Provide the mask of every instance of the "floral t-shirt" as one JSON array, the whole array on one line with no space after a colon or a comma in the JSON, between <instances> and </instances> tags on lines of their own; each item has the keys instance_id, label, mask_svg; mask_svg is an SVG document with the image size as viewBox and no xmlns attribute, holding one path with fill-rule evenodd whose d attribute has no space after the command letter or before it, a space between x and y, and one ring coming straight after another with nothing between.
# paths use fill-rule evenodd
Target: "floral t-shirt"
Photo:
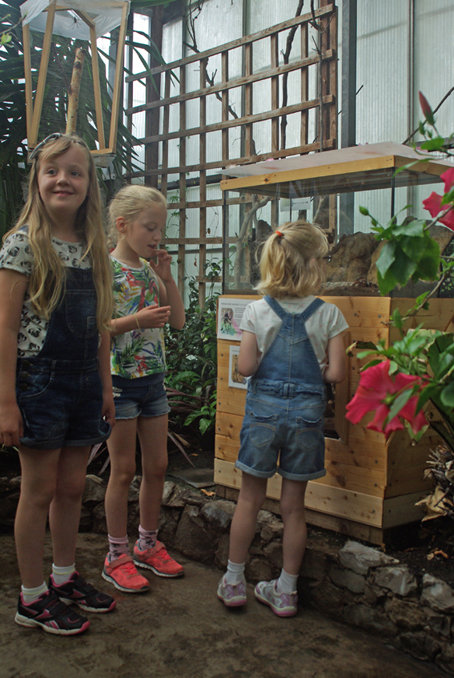
<instances>
[{"instance_id":1,"label":"floral t-shirt","mask_svg":"<svg viewBox=\"0 0 454 678\"><path fill-rule=\"evenodd\" d=\"M111 373L125 378L132 379L162 372L166 370L163 329L158 328L144 328L130 331L113 337L111 352ZM159 305L159 291L158 278L146 260L143 260L141 268L131 268L111 256L111 261L113 273L114 319L136 313L141 309L148 306Z\"/></svg>"},{"instance_id":2,"label":"floral t-shirt","mask_svg":"<svg viewBox=\"0 0 454 678\"><path fill-rule=\"evenodd\" d=\"M43 317L37 314L26 293L21 314L21 321L18 336L18 357L29 357L37 355L43 346L49 322ZM30 277L33 266L33 255L26 227L10 235L6 238L0 251L0 268L10 269ZM81 241L76 243L63 241L52 237L52 245L65 266L73 268L84 269L91 269L91 261L89 257L82 258L86 246Z\"/></svg>"}]
</instances>

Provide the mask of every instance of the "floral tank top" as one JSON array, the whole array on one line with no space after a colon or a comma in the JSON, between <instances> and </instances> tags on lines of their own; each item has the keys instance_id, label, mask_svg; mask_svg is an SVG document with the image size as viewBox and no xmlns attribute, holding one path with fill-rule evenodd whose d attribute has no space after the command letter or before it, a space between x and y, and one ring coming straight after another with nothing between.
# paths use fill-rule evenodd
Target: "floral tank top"
<instances>
[{"instance_id":1,"label":"floral tank top","mask_svg":"<svg viewBox=\"0 0 454 678\"><path fill-rule=\"evenodd\" d=\"M145 328L141 330L137 329L112 337L111 354L111 373L125 378L132 379L162 372L166 370L163 329L158 328ZM136 313L144 307L152 305L159 305L159 291L158 278L146 260L143 260L141 268L131 268L111 256L111 262L113 273L114 319Z\"/></svg>"}]
</instances>

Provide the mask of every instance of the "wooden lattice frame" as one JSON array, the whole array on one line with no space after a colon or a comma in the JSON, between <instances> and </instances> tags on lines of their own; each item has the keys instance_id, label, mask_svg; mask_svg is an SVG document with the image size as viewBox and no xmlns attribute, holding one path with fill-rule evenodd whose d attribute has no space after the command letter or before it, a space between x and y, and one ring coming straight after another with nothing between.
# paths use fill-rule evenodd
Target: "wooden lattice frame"
<instances>
[{"instance_id":1,"label":"wooden lattice frame","mask_svg":"<svg viewBox=\"0 0 454 678\"><path fill-rule=\"evenodd\" d=\"M172 207L179 210L179 237L167 239L166 244L178 252L178 282L181 290L184 282L184 254L186 245L199 245L199 270L200 298L205 299L205 285L204 268L207 244L222 246L222 237L210 237L207 233L207 208L223 205L222 199L206 200L207 171L232 165L255 162L269 158L281 158L293 155L337 148L337 12L335 4L326 0L321 0L319 9L209 50L195 54L126 78L126 84L132 84L135 80L147 81L149 93L155 92L164 77L164 96L159 99L153 93L145 104L138 106L129 105L126 113L131 119L134 114L146 111L146 136L138 141L145 146L146 170L133 174L130 178L143 178L146 184L158 186L165 195L169 187L168 175L179 174L179 200ZM300 59L279 65L278 38L280 33L294 28L299 34L301 49ZM279 79L294 71L300 72L301 102L283 107L279 104ZM295 113L300 113L299 145L288 148L282 147L279 131L280 124L285 117ZM266 80L270 82L271 98L271 110L253 113L252 89L253 83ZM256 154L253 137L253 123L271 120L270 151L260 154ZM264 39L269 40L270 69L253 72L253 44ZM206 161L206 138L208 133L220 130L222 137L222 157L210 162ZM198 238L185 238L186 209L198 208L200 212L200 234ZM206 124L206 98L213 94L222 100L222 119L214 124ZM244 50L244 74L239 78L229 79L229 54L240 47ZM200 195L198 201L186 201L186 174L196 171L200 177ZM220 54L222 67L221 82L208 85L207 70L209 59ZM229 105L229 90L242 87L244 113L233 118ZM186 103L195 99L200 101L199 126L186 128ZM200 74L199 88L191 91L186 90L186 67L198 62ZM193 135L199 136L199 162L189 164L186 151L186 138ZM229 131L236 128L243 140L241 157L230 157ZM318 109L318 138L311 143L308 138L308 116L311 109ZM170 168L168 164L168 146L171 139L179 139L179 164ZM309 100L309 68L318 68L318 97ZM318 25L318 53L309 56L309 25ZM169 129L170 110L174 105L179 109L179 130ZM175 74L178 79L181 91L178 95L170 96L171 80ZM162 166L157 167L157 145L161 145ZM162 119L162 132L158 131Z\"/></svg>"}]
</instances>

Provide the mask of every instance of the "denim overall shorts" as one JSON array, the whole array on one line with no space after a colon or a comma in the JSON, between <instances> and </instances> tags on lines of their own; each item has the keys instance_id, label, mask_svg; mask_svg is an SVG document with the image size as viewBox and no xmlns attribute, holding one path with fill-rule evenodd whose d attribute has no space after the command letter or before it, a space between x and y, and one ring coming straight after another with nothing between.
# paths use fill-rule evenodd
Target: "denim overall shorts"
<instances>
[{"instance_id":1,"label":"denim overall shorts","mask_svg":"<svg viewBox=\"0 0 454 678\"><path fill-rule=\"evenodd\" d=\"M59 449L64 446L88 446L105 440L110 432L110 425L102 419L102 388L98 366L98 331L96 319L97 300L91 269L79 269L67 267L65 288L58 304L50 317L46 336L41 350L36 356L18 359L16 378L16 397L24 421L24 432L21 442L24 446L40 449Z\"/></svg>"},{"instance_id":2,"label":"denim overall shorts","mask_svg":"<svg viewBox=\"0 0 454 678\"><path fill-rule=\"evenodd\" d=\"M269 478L277 472L284 478L300 481L305 481L325 476L323 418L325 407L325 386L319 364L306 331L305 322L324 302L317 298L300 314L287 313L274 298L266 296L265 300L283 322L275 339L248 384L244 419L240 435L240 448L236 468L259 478Z\"/></svg>"}]
</instances>

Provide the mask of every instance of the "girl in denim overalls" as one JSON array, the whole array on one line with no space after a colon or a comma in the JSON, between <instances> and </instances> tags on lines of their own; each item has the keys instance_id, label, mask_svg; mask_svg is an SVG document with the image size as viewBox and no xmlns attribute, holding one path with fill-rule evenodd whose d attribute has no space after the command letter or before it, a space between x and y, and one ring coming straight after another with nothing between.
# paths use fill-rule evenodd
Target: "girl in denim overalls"
<instances>
[{"instance_id":1,"label":"girl in denim overalls","mask_svg":"<svg viewBox=\"0 0 454 678\"><path fill-rule=\"evenodd\" d=\"M0 256L0 444L18 447L21 466L21 489L15 522L15 540L22 585L15 621L24 627L40 627L51 634L77 635L88 628L90 622L68 605L75 603L85 611L105 613L115 608L115 601L86 582L75 569L75 550L89 448L108 437L114 418L114 410L109 363L111 303L111 275L102 223L99 191L93 159L85 143L79 137L54 133L32 151L28 198L16 225L5 237ZM43 550L47 518L52 538L53 564L48 586L43 580Z\"/></svg>"},{"instance_id":2,"label":"girl in denim overalls","mask_svg":"<svg viewBox=\"0 0 454 678\"><path fill-rule=\"evenodd\" d=\"M165 228L167 213L166 199L157 189L140 185L131 185L121 188L109 205L110 224L115 247L111 253L111 264L113 272L114 316L112 323L111 367L117 424L108 442L110 473L105 499L105 507L109 550L105 558L102 576L119 590L128 593L142 593L149 589L148 579L137 571L137 566L164 577L178 577L183 575L183 567L169 555L163 543L157 539L162 496L167 465L167 436L169 407L164 382L166 368L163 327L168 321L172 327L182 329L185 319L183 301L171 272L171 257L166 250L159 248ZM129 487L136 470L136 438L140 443L142 471L139 499L140 512L137 538L131 555L127 531Z\"/></svg>"},{"instance_id":3,"label":"girl in denim overalls","mask_svg":"<svg viewBox=\"0 0 454 678\"><path fill-rule=\"evenodd\" d=\"M241 443L236 467L242 471L242 483L231 527L228 567L218 586L217 594L227 607L243 606L246 602L245 560L256 529L257 514L265 499L267 479L277 472L282 476L280 507L283 524L283 566L279 579L260 582L255 586L255 597L279 616L294 616L297 611L296 584L304 553L307 535L304 510L304 501L307 481L325 476L323 418L325 406L325 382L339 382L345 377L345 354L343 332L348 326L338 308L312 295L319 290L323 277L323 260L328 250L327 238L318 227L301 221L283 225L269 237L264 246L260 261L261 280L256 289L266 297L247 305L241 322L242 336L237 369L249 378L244 420L240 436Z\"/></svg>"}]
</instances>

